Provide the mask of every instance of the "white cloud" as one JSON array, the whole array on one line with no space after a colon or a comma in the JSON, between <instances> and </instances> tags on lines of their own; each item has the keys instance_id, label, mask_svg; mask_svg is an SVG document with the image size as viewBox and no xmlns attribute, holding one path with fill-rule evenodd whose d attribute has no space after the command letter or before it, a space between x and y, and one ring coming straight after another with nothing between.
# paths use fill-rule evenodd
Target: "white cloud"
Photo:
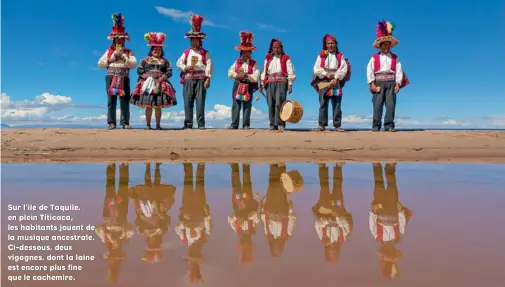
<instances>
[{"instance_id":1,"label":"white cloud","mask_svg":"<svg viewBox=\"0 0 505 287\"><path fill-rule=\"evenodd\" d=\"M67 96L55 95L48 93L44 93L34 98L34 100L12 101L10 97L5 93L1 93L1 116L2 120L10 121L23 120L39 120L43 119L53 111L58 110L70 105L72 102L72 98Z\"/></svg>"},{"instance_id":2,"label":"white cloud","mask_svg":"<svg viewBox=\"0 0 505 287\"><path fill-rule=\"evenodd\" d=\"M156 6L155 8L157 12L163 15L171 18L175 21L182 22L189 22L190 20L191 15L196 14L198 14L192 11L183 11L176 9L172 8L168 8L160 6ZM220 25L219 25L209 20L205 19L205 16L202 25L214 27L220 27L224 28L226 26Z\"/></svg>"},{"instance_id":3,"label":"white cloud","mask_svg":"<svg viewBox=\"0 0 505 287\"><path fill-rule=\"evenodd\" d=\"M258 23L257 22L257 27L261 29L273 31L281 33L285 33L289 31L288 30L276 27L276 26L270 24Z\"/></svg>"},{"instance_id":4,"label":"white cloud","mask_svg":"<svg viewBox=\"0 0 505 287\"><path fill-rule=\"evenodd\" d=\"M44 93L31 100L13 101L7 94L1 93L1 118L8 124L14 126L21 124L40 125L57 125L61 124L72 125L106 125L107 121L106 107L74 105L71 97ZM397 128L505 128L505 115L492 115L486 117L466 119L462 121L454 118L414 119L407 117L398 116L395 120ZM206 126L222 128L229 125L231 120L231 106L220 104L216 104L205 112ZM162 120L162 125L168 127L182 127L185 116L181 105L173 108L163 109ZM363 116L350 114L343 116L342 126L349 129L356 128L362 128L367 129L371 127L372 115ZM85 116L65 115L60 112L57 116L52 113L69 107L101 108L102 112L97 115L90 114ZM251 114L252 127L268 127L268 113L253 107ZM131 117L130 122L134 127L141 127L145 125L145 109L130 106ZM314 128L318 126L317 118L306 114L300 123L294 124L288 124L288 128ZM117 121L120 122L120 108L116 112ZM196 125L196 110L193 119ZM152 123L154 125L155 117L153 112ZM332 126L331 119L328 125Z\"/></svg>"}]
</instances>

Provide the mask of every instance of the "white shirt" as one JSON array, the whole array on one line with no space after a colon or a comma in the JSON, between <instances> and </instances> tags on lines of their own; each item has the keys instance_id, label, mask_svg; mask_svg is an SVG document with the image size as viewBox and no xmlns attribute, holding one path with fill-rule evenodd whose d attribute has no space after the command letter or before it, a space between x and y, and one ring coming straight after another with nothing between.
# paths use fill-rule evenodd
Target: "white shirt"
<instances>
[{"instance_id":1,"label":"white shirt","mask_svg":"<svg viewBox=\"0 0 505 287\"><path fill-rule=\"evenodd\" d=\"M379 57L380 57L380 68L377 73L392 73L391 66L392 62L391 53L385 54L381 53ZM372 57L369 62L367 66L367 83L369 84L375 80L375 74L374 70L375 66L375 61L373 57ZM398 58L396 60L396 74L395 79L396 83L401 84L403 77L403 72L401 64Z\"/></svg>"},{"instance_id":2,"label":"white shirt","mask_svg":"<svg viewBox=\"0 0 505 287\"><path fill-rule=\"evenodd\" d=\"M121 61L114 61L110 63L108 63L108 48L100 59L99 58L98 65L101 68L127 68L132 69L136 67L137 60L136 59L131 51L129 56L125 54L124 55L126 59L126 61L125 62ZM113 52L110 59L113 60L115 59L115 55L119 52Z\"/></svg>"},{"instance_id":3,"label":"white shirt","mask_svg":"<svg viewBox=\"0 0 505 287\"><path fill-rule=\"evenodd\" d=\"M259 78L260 75L257 63L257 61L254 65L252 74L248 75L248 80L251 82L257 82ZM235 61L228 71L228 77L232 79L235 79L237 75L235 71L235 69L237 61ZM241 67L244 71L246 74L248 71L249 67L248 60L244 60L244 62Z\"/></svg>"},{"instance_id":4,"label":"white shirt","mask_svg":"<svg viewBox=\"0 0 505 287\"><path fill-rule=\"evenodd\" d=\"M187 63L191 65L191 57L196 56L198 60L195 66L195 71L204 71L206 76L206 77L211 78L213 74L213 65L211 57L209 52L207 52L206 57L206 66L202 61L202 57L199 52L199 50L196 51L190 48L189 53L187 59ZM183 53L176 63L177 68L184 72L186 65L184 61L185 56L184 53Z\"/></svg>"},{"instance_id":5,"label":"white shirt","mask_svg":"<svg viewBox=\"0 0 505 287\"><path fill-rule=\"evenodd\" d=\"M269 222L266 221L266 217L264 213L263 215L262 213L261 218L263 222L265 234L269 234L268 233L267 225L274 239L279 238L281 237L282 233L282 223L281 221L269 220ZM289 237L291 237L295 226L296 224L296 217L294 214L290 213L288 216L288 222L287 233Z\"/></svg>"},{"instance_id":6,"label":"white shirt","mask_svg":"<svg viewBox=\"0 0 505 287\"><path fill-rule=\"evenodd\" d=\"M395 236L394 227L381 224L382 223L377 223L377 216L373 212L369 212L369 228L374 238L377 238L379 234L377 232L377 224L378 224L382 225L383 229L383 234L382 234L384 242L385 241L391 241L397 239ZM406 222L406 217L404 212L403 211L398 213L399 225L399 230L400 234L404 234L405 230Z\"/></svg>"},{"instance_id":7,"label":"white shirt","mask_svg":"<svg viewBox=\"0 0 505 287\"><path fill-rule=\"evenodd\" d=\"M209 216L204 219L203 226L202 225L194 227L194 232L195 230L196 234L193 238L191 235L191 229L187 227L186 227L181 223L178 224L175 229L177 235L179 235L180 239L183 240L186 236L188 243L188 245L191 245L202 237L202 232L205 227L205 233L209 236L210 236L211 230L211 220L210 216Z\"/></svg>"},{"instance_id":8,"label":"white shirt","mask_svg":"<svg viewBox=\"0 0 505 287\"><path fill-rule=\"evenodd\" d=\"M268 74L280 73L282 72L281 65L280 56L273 56L273 57L268 68ZM296 78L296 74L295 69L292 63L291 59L288 59L286 63L287 70L288 76L287 74L288 85L292 85ZM261 74L261 81L265 80L265 76L267 60L265 58L263 70Z\"/></svg>"},{"instance_id":9,"label":"white shirt","mask_svg":"<svg viewBox=\"0 0 505 287\"><path fill-rule=\"evenodd\" d=\"M328 74L327 69L336 69L338 70L334 74L336 79L340 81L344 78L348 70L348 66L346 61L344 55L342 55L340 68L337 69L338 61L336 53L328 53L325 62L324 69L320 67L321 63L321 59L319 55L318 55L315 63L313 69L313 73L320 78L325 78Z\"/></svg>"},{"instance_id":10,"label":"white shirt","mask_svg":"<svg viewBox=\"0 0 505 287\"><path fill-rule=\"evenodd\" d=\"M255 212L249 216L248 220L252 220L252 226L249 226L249 222L245 220L240 224L239 225L240 229L245 232L249 232L249 228L256 228L260 220L258 213ZM237 217L235 215L232 215L228 216L228 222L233 231L237 233L236 226Z\"/></svg>"},{"instance_id":11,"label":"white shirt","mask_svg":"<svg viewBox=\"0 0 505 287\"><path fill-rule=\"evenodd\" d=\"M344 240L346 240L349 235L350 231L350 226L346 219L336 218L333 222L326 219L322 220L315 220L315 228L317 233L320 240L322 240L323 233L323 229L325 229L330 243L338 242L338 239L340 235L341 229ZM335 223L339 226L327 226L331 223Z\"/></svg>"}]
</instances>

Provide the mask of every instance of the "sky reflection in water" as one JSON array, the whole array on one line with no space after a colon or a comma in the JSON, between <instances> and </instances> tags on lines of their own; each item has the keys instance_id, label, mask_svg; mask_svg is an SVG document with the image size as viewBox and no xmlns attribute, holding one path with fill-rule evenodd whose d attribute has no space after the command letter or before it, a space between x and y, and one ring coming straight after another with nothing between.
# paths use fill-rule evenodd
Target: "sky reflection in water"
<instances>
[{"instance_id":1,"label":"sky reflection in water","mask_svg":"<svg viewBox=\"0 0 505 287\"><path fill-rule=\"evenodd\" d=\"M97 240L75 242L73 253L93 255L98 259L92 262L82 262L83 271L75 273L77 279L71 285L105 286L115 282L125 287L149 284L180 286L199 281L205 286L275 286L284 285L299 286L337 284L355 286L500 286L505 268L505 232L503 227L505 196L505 165L347 163L343 164L252 164L124 164L111 164L6 164L2 166L2 225L6 226L6 204L78 204L82 210L74 213L74 224L94 224L98 230L89 233ZM5 280L7 256L13 252L7 250L6 228L2 228L3 282L10 286ZM41 286L35 282L28 281L12 284L16 286ZM57 285L70 283L52 282Z\"/></svg>"}]
</instances>

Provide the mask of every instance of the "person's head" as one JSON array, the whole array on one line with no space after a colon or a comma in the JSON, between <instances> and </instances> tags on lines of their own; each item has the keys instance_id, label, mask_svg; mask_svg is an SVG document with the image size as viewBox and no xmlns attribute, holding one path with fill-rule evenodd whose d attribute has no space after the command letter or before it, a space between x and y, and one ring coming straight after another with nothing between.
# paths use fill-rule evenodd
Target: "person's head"
<instances>
[{"instance_id":1,"label":"person's head","mask_svg":"<svg viewBox=\"0 0 505 287\"><path fill-rule=\"evenodd\" d=\"M382 53L386 54L390 52L391 46L391 42L389 41L386 41L382 42L379 46L379 47Z\"/></svg>"},{"instance_id":2,"label":"person's head","mask_svg":"<svg viewBox=\"0 0 505 287\"><path fill-rule=\"evenodd\" d=\"M125 45L125 39L123 38L114 38L113 44L114 43L116 45L126 46Z\"/></svg>"},{"instance_id":3,"label":"person's head","mask_svg":"<svg viewBox=\"0 0 505 287\"><path fill-rule=\"evenodd\" d=\"M281 42L279 41L274 41L274 43L272 45L272 52L274 55L278 55L282 54L283 50L283 47Z\"/></svg>"},{"instance_id":4,"label":"person's head","mask_svg":"<svg viewBox=\"0 0 505 287\"><path fill-rule=\"evenodd\" d=\"M252 51L248 50L243 50L245 51L241 51L240 54L242 57L242 58L246 59L250 59L251 57Z\"/></svg>"},{"instance_id":5,"label":"person's head","mask_svg":"<svg viewBox=\"0 0 505 287\"><path fill-rule=\"evenodd\" d=\"M330 38L326 40L326 46L328 51L334 53L332 52L336 52L337 48L337 44L336 40L332 39L331 40Z\"/></svg>"},{"instance_id":6,"label":"person's head","mask_svg":"<svg viewBox=\"0 0 505 287\"><path fill-rule=\"evenodd\" d=\"M164 52L162 47L158 46L154 46L150 48L149 56L151 56L157 58L163 58L164 56Z\"/></svg>"},{"instance_id":7,"label":"person's head","mask_svg":"<svg viewBox=\"0 0 505 287\"><path fill-rule=\"evenodd\" d=\"M202 44L202 39L198 38L191 38L190 43L191 48L193 49L197 49L201 48Z\"/></svg>"}]
</instances>

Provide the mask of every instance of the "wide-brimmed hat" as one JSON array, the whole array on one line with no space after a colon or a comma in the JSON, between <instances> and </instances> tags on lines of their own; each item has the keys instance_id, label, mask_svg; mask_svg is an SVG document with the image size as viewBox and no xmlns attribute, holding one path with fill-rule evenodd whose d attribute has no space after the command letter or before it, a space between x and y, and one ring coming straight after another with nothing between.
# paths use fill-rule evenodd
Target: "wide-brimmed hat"
<instances>
[{"instance_id":1,"label":"wide-brimmed hat","mask_svg":"<svg viewBox=\"0 0 505 287\"><path fill-rule=\"evenodd\" d=\"M204 17L200 15L196 14L195 14L191 16L190 20L190 24L192 27L190 31L185 34L185 38L198 38L203 39L207 36L206 35L205 33L201 32L201 27L203 23Z\"/></svg>"},{"instance_id":2,"label":"wide-brimmed hat","mask_svg":"<svg viewBox=\"0 0 505 287\"><path fill-rule=\"evenodd\" d=\"M148 40L148 46L155 47L161 47L165 46L164 43L164 42L166 38L166 34L165 34L161 32L149 32L145 34L144 33L144 38L147 42Z\"/></svg>"},{"instance_id":3,"label":"wide-brimmed hat","mask_svg":"<svg viewBox=\"0 0 505 287\"><path fill-rule=\"evenodd\" d=\"M394 36L393 38L393 31L395 27L396 26L388 21L382 20L377 24L376 33L376 39L373 43L373 47L377 49L381 48L380 47L380 44L384 42L390 42L391 44L391 48L395 47L399 42Z\"/></svg>"},{"instance_id":4,"label":"wide-brimmed hat","mask_svg":"<svg viewBox=\"0 0 505 287\"><path fill-rule=\"evenodd\" d=\"M235 50L246 51L252 51L257 49L252 43L253 38L254 40L254 34L250 33L252 32L245 31L241 31L239 35L240 39L240 45L237 46L236 45Z\"/></svg>"},{"instance_id":5,"label":"wide-brimmed hat","mask_svg":"<svg viewBox=\"0 0 505 287\"><path fill-rule=\"evenodd\" d=\"M121 13L113 13L112 15L113 25L112 30L109 34L108 36L108 40L112 40L118 38L123 38L126 40L130 40L130 38L129 34L125 31L124 22L124 18Z\"/></svg>"}]
</instances>

